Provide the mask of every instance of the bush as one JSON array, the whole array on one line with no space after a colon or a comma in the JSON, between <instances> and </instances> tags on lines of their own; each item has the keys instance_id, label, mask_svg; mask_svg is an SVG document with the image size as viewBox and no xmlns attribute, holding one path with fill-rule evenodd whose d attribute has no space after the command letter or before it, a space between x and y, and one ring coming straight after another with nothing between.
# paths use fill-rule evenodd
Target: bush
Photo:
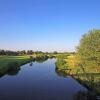
<instances>
[{"instance_id":1,"label":"bush","mask_svg":"<svg viewBox=\"0 0 100 100\"><path fill-rule=\"evenodd\" d=\"M44 54L37 54L35 60L38 61L44 61L48 59L48 56Z\"/></svg>"}]
</instances>

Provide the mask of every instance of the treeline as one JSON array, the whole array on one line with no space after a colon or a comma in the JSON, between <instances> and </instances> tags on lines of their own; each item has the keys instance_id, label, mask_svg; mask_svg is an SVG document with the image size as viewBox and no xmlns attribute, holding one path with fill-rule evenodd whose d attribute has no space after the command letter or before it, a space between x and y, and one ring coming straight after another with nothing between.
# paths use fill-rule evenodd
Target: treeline
<instances>
[{"instance_id":1,"label":"treeline","mask_svg":"<svg viewBox=\"0 0 100 100\"><path fill-rule=\"evenodd\" d=\"M52 53L39 51L28 50L26 51L27 50L17 51L5 50L0 50L0 55L7 55L11 56L9 55L13 56L14 54L14 56L21 55L26 55L39 54L50 54ZM58 52L54 51L52 54L58 54Z\"/></svg>"},{"instance_id":2,"label":"treeline","mask_svg":"<svg viewBox=\"0 0 100 100\"><path fill-rule=\"evenodd\" d=\"M0 55L18 55L18 52L7 50L0 50Z\"/></svg>"},{"instance_id":3,"label":"treeline","mask_svg":"<svg viewBox=\"0 0 100 100\"><path fill-rule=\"evenodd\" d=\"M10 56L14 55L12 56L23 55L31 55L35 53L36 54L42 53L44 52L38 51L34 52L33 50L29 50L25 51L27 50L17 51L5 50L0 50L0 55L10 55L8 56L12 55Z\"/></svg>"},{"instance_id":4,"label":"treeline","mask_svg":"<svg viewBox=\"0 0 100 100\"><path fill-rule=\"evenodd\" d=\"M37 54L35 55L40 54L44 54L48 55L52 57L54 55L57 57L61 56L59 57L64 56L66 56L64 55L68 54L66 55L75 54L75 52L67 52L61 53L56 51L52 52L47 52L37 51L29 50L25 51L27 50L18 51L4 50L0 50L0 55L6 55L11 56L24 55L30 55Z\"/></svg>"}]
</instances>

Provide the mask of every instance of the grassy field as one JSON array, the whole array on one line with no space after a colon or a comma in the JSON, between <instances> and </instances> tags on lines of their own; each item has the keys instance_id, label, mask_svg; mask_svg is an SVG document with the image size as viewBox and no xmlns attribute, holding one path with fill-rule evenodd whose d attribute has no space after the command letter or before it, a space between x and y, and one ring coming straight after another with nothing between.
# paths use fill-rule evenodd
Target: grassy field
<instances>
[{"instance_id":1,"label":"grassy field","mask_svg":"<svg viewBox=\"0 0 100 100\"><path fill-rule=\"evenodd\" d=\"M30 61L30 57L28 56L0 56L0 76L3 76L6 72L7 74L7 71L11 68L18 67Z\"/></svg>"},{"instance_id":2,"label":"grassy field","mask_svg":"<svg viewBox=\"0 0 100 100\"><path fill-rule=\"evenodd\" d=\"M2 68L7 67L7 66L9 63L18 62L19 65L25 63L27 60L28 62L30 57L28 56L0 56L0 68Z\"/></svg>"}]
</instances>

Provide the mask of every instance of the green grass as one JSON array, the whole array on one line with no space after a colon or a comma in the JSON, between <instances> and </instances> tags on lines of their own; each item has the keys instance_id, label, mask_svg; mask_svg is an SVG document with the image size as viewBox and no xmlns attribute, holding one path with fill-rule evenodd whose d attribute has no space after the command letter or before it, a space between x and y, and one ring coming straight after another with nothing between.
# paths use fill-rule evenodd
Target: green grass
<instances>
[{"instance_id":1,"label":"green grass","mask_svg":"<svg viewBox=\"0 0 100 100\"><path fill-rule=\"evenodd\" d=\"M7 74L7 71L11 68L18 67L24 64L29 62L30 61L30 57L28 56L0 56L0 76L3 76L6 72Z\"/></svg>"},{"instance_id":2,"label":"green grass","mask_svg":"<svg viewBox=\"0 0 100 100\"><path fill-rule=\"evenodd\" d=\"M64 70L68 68L67 64L65 60L61 58L58 58L55 64L56 64L56 69L60 70Z\"/></svg>"},{"instance_id":3,"label":"green grass","mask_svg":"<svg viewBox=\"0 0 100 100\"><path fill-rule=\"evenodd\" d=\"M8 67L7 66L8 64L14 62L18 62L19 65L25 63L27 60L28 62L30 57L28 56L0 56L0 68Z\"/></svg>"}]
</instances>

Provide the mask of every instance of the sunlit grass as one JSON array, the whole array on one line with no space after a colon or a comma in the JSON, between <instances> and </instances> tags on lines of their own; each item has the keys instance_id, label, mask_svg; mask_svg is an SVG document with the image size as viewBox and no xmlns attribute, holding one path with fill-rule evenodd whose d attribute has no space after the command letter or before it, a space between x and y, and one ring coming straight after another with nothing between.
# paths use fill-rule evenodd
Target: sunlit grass
<instances>
[{"instance_id":1,"label":"sunlit grass","mask_svg":"<svg viewBox=\"0 0 100 100\"><path fill-rule=\"evenodd\" d=\"M86 67L88 66L84 67L84 72L80 66L77 66L78 61L79 62L76 57L75 55L70 55L72 56L68 56L67 59L64 60L67 62L68 68L72 69L71 70L70 74L77 75L73 77L78 78L78 80L80 80L82 84L85 84L91 88L98 94L100 95L100 67L97 66L93 67L94 66Z\"/></svg>"},{"instance_id":2,"label":"sunlit grass","mask_svg":"<svg viewBox=\"0 0 100 100\"><path fill-rule=\"evenodd\" d=\"M18 62L19 64L20 66L20 64L25 62L29 60L30 57L28 56L0 56L0 68L5 67L7 67L8 64L14 62Z\"/></svg>"}]
</instances>

